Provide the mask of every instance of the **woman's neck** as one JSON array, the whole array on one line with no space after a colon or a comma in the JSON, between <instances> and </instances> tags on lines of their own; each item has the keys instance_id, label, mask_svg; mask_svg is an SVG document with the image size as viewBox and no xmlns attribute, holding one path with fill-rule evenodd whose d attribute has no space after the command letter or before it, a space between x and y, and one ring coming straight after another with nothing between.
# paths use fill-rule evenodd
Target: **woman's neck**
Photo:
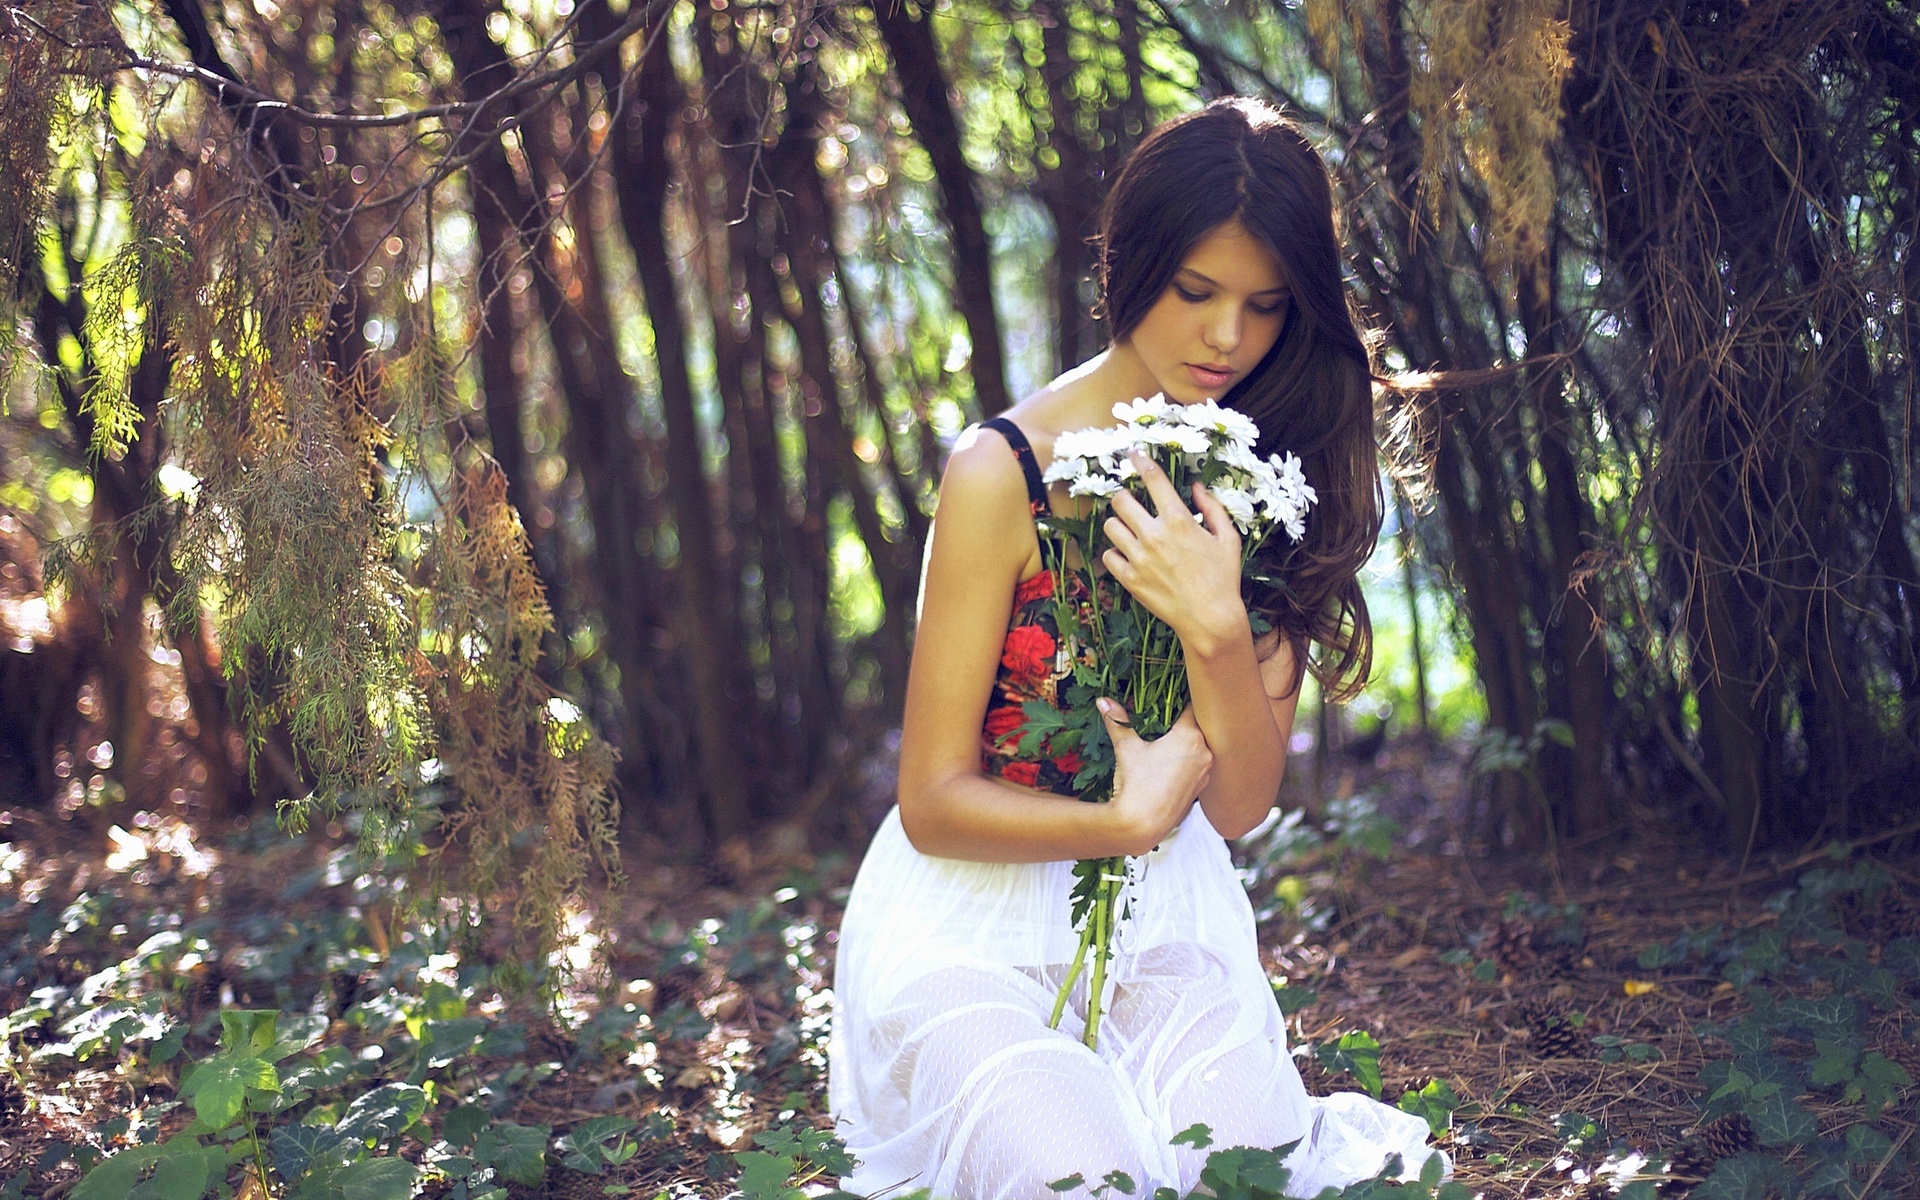
<instances>
[{"instance_id":1,"label":"woman's neck","mask_svg":"<svg viewBox=\"0 0 1920 1200\"><path fill-rule=\"evenodd\" d=\"M1018 407L1054 433L1074 429L1115 424L1113 405L1157 393L1161 389L1129 343L1112 345L1080 366L1070 369Z\"/></svg>"}]
</instances>

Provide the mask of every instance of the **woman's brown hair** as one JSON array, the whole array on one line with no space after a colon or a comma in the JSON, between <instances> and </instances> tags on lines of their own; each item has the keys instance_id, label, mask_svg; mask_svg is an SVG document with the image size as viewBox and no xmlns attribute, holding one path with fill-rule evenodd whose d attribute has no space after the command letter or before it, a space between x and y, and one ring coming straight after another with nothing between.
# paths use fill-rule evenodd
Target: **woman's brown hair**
<instances>
[{"instance_id":1,"label":"woman's brown hair","mask_svg":"<svg viewBox=\"0 0 1920 1200\"><path fill-rule=\"evenodd\" d=\"M1264 101L1228 97L1160 125L1134 150L1118 173L1103 205L1096 245L1102 303L1114 342L1126 339L1164 293L1185 257L1210 231L1236 220L1279 259L1292 293L1288 316L1276 344L1248 376L1220 399L1258 424L1261 451L1297 453L1318 496L1301 544L1276 536L1263 548L1247 590L1247 604L1293 642L1297 659L1334 700L1348 698L1363 687L1371 667L1371 624L1357 575L1375 547L1382 521L1370 358L1343 287L1330 181L1322 161L1296 126ZM1318 657L1308 656L1309 642L1322 647Z\"/></svg>"}]
</instances>

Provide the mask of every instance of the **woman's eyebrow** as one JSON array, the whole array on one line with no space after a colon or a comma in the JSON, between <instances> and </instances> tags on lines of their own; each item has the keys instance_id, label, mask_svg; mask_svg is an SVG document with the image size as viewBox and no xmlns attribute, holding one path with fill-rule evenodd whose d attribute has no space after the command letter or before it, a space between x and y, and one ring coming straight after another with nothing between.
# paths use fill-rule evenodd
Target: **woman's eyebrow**
<instances>
[{"instance_id":1,"label":"woman's eyebrow","mask_svg":"<svg viewBox=\"0 0 1920 1200\"><path fill-rule=\"evenodd\" d=\"M1209 286L1218 288L1222 286L1218 282L1191 268L1183 267L1179 271ZM1285 293L1290 290L1286 285L1276 287L1251 294L1258 295L1265 295L1281 293Z\"/></svg>"}]
</instances>

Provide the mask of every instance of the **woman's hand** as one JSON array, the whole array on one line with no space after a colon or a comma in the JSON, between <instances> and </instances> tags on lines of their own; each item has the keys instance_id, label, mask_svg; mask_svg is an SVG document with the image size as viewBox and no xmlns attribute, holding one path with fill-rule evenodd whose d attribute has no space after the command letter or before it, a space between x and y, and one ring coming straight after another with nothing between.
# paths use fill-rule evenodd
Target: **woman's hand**
<instances>
[{"instance_id":1,"label":"woman's hand","mask_svg":"<svg viewBox=\"0 0 1920 1200\"><path fill-rule=\"evenodd\" d=\"M1104 529L1113 546L1101 558L1108 571L1149 611L1169 625L1185 644L1200 638L1226 638L1245 634L1247 617L1240 595L1242 538L1227 511L1202 484L1193 485L1194 502L1203 522L1197 522L1163 469L1148 456L1135 450L1131 457L1155 506L1152 513L1126 490L1116 493Z\"/></svg>"},{"instance_id":2,"label":"woman's hand","mask_svg":"<svg viewBox=\"0 0 1920 1200\"><path fill-rule=\"evenodd\" d=\"M1114 748L1116 764L1115 788L1109 806L1124 830L1131 854L1144 854L1162 841L1184 818L1209 780L1213 757L1191 708L1186 710L1164 736L1148 742L1131 729L1127 714L1119 703L1105 698L1096 701Z\"/></svg>"}]
</instances>

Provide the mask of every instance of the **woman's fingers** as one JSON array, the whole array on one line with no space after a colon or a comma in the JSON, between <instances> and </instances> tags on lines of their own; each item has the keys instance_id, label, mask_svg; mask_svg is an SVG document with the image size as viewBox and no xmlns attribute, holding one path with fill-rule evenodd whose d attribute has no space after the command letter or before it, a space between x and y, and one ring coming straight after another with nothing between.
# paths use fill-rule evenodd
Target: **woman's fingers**
<instances>
[{"instance_id":1,"label":"woman's fingers","mask_svg":"<svg viewBox=\"0 0 1920 1200\"><path fill-rule=\"evenodd\" d=\"M1122 705L1112 699L1103 698L1096 700L1096 706L1107 728L1109 736L1118 745L1122 739L1140 740L1138 734L1132 729L1130 717Z\"/></svg>"},{"instance_id":2,"label":"woman's fingers","mask_svg":"<svg viewBox=\"0 0 1920 1200\"><path fill-rule=\"evenodd\" d=\"M1128 528L1136 534L1145 529L1155 518L1129 491L1123 489L1114 493L1110 500L1112 514Z\"/></svg>"},{"instance_id":3,"label":"woman's fingers","mask_svg":"<svg viewBox=\"0 0 1920 1200\"><path fill-rule=\"evenodd\" d=\"M1238 530L1226 509L1205 485L1195 481L1193 488L1196 510L1202 517L1208 530L1218 537L1238 537Z\"/></svg>"},{"instance_id":4,"label":"woman's fingers","mask_svg":"<svg viewBox=\"0 0 1920 1200\"><path fill-rule=\"evenodd\" d=\"M1165 471L1148 455L1134 449L1130 455L1154 504L1156 515L1163 519L1175 515L1191 517L1191 511L1185 504Z\"/></svg>"},{"instance_id":5,"label":"woman's fingers","mask_svg":"<svg viewBox=\"0 0 1920 1200\"><path fill-rule=\"evenodd\" d=\"M1129 558L1138 557L1140 541L1135 531L1116 515L1108 518L1103 524L1103 529L1112 545Z\"/></svg>"}]
</instances>

